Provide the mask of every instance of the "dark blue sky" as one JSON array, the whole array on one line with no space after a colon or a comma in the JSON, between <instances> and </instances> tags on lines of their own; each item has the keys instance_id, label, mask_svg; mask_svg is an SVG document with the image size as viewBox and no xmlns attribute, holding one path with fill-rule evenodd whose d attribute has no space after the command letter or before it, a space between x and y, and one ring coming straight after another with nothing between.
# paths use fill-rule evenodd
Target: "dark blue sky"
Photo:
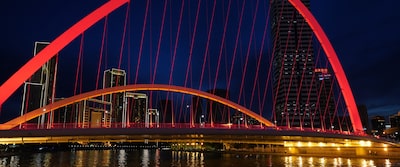
<instances>
[{"instance_id":1,"label":"dark blue sky","mask_svg":"<svg viewBox=\"0 0 400 167\"><path fill-rule=\"evenodd\" d=\"M312 0L312 10L327 34L341 61L358 104L367 104L369 115L388 115L400 111L400 80L397 67L400 62L400 50L398 46L400 42L399 22L400 14L397 8L400 4L398 1L376 1ZM0 19L2 23L0 27L0 68L2 72L0 76L0 83L2 83L14 72L32 57L34 41L51 41L84 16L98 7L106 0L96 1L46 0L37 0L35 1L0 1ZM110 55L118 58L125 11L125 6L110 15L108 45ZM132 54L137 54L139 42L140 41L145 1L135 1L131 5L131 19L130 28L131 50ZM67 75L66 69L75 70L79 43L79 39L73 42L60 53L63 64L59 67L64 70L62 78L66 80L74 80L75 75ZM170 41L174 41L180 3L174 0L168 13L173 17L167 17L166 22L171 22L172 28L166 25L161 51L162 53L170 52ZM90 29L85 40L85 55L94 55L98 57L99 41L101 41L102 21ZM185 16L182 27L182 33L179 46L188 46L190 42L191 24L186 22L194 22L194 14L196 9L197 1L190 1L190 6L184 10L191 10L192 16ZM151 6L152 32L158 31L162 14L163 1L154 1ZM264 16L265 6L268 2L260 1L260 9L256 25L256 33L261 40L263 26L262 20ZM244 24L244 29L250 29L251 17L256 1L251 0L247 2ZM207 25L205 21L198 31L196 41L205 41L207 37ZM6 105L13 106L19 105L21 91L17 92L7 103L2 109L13 108ZM237 14L229 18L237 21L242 1L232 0L233 6L231 10ZM203 2L209 7L202 10L200 21L211 18L205 11L212 12L212 1ZM212 34L217 39L223 24L221 17L216 17L215 27L221 27ZM227 40L234 41L236 29L229 27L228 32L229 36ZM155 51L159 33L153 33L153 46L147 46ZM72 88L66 86L66 82L61 82L59 90L70 92ZM188 52L188 47L178 50L178 54L184 54ZM210 50L218 51L219 47L219 45L211 45ZM177 71L185 71L185 66L181 67L176 65ZM194 53L205 46L197 44ZM169 77L164 75L157 75L157 79L164 79ZM223 7L217 7L219 12L227 9ZM247 42L243 42L243 48L247 48ZM144 49L144 54L149 54L148 49ZM260 47L255 44L255 50ZM91 67L97 67L94 62ZM94 68L87 71L96 71ZM223 1L218 1L219 6ZM110 60L110 64L114 63Z\"/></svg>"}]
</instances>

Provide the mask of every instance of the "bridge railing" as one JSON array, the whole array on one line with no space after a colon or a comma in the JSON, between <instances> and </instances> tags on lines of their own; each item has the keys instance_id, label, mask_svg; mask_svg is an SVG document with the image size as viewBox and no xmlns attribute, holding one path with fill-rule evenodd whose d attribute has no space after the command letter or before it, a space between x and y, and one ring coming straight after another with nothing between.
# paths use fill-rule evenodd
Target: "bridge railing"
<instances>
[{"instance_id":1,"label":"bridge railing","mask_svg":"<svg viewBox=\"0 0 400 167\"><path fill-rule=\"evenodd\" d=\"M124 124L120 123L102 124L98 124L76 123L54 123L50 125L40 125L33 123L24 123L19 126L15 127L14 130L19 129L23 130L38 129L74 129L78 128L81 129L88 128L86 129L95 128L174 128L178 129L183 128L207 128L212 129L210 128L219 129L269 129L268 127L261 125L241 125L228 123L222 124L224 123L216 123L212 124L206 123L195 124L185 123L146 123L134 123Z\"/></svg>"},{"instance_id":2,"label":"bridge railing","mask_svg":"<svg viewBox=\"0 0 400 167\"><path fill-rule=\"evenodd\" d=\"M212 123L214 124L206 123L195 124L185 123L134 123L124 124L120 123L102 124L75 123L54 123L48 126L47 125L41 126L37 124L33 123L25 123L16 127L12 130L23 130L46 129L82 129L105 128L111 128L144 129L148 128L149 129L161 128L182 129L187 129L191 128L196 129L229 129L236 130L240 129L255 130L262 130L273 129L281 131L309 132L325 133L330 134L342 134L346 135L355 134L348 131L330 130L324 130L316 128L312 129L313 128L294 128L280 127L274 128L268 127L261 125L252 125L250 124L246 125L242 124L220 123Z\"/></svg>"}]
</instances>

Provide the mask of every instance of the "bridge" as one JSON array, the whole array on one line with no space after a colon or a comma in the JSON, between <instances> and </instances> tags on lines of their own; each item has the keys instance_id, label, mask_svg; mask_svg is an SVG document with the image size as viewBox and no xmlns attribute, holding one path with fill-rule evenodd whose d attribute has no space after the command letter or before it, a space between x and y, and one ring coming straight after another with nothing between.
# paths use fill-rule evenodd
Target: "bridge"
<instances>
[{"instance_id":1,"label":"bridge","mask_svg":"<svg viewBox=\"0 0 400 167\"><path fill-rule=\"evenodd\" d=\"M344 71L333 47L322 28L309 9L309 4L296 0L247 2L217 1L176 2L165 0L160 7L149 1L109 0L50 42L39 42L35 44L34 56L0 86L0 105L4 104L21 86L24 90L20 110L14 109L20 115L0 125L0 144L55 143L165 142L172 143L223 143L227 147L234 143L257 144L270 147L269 151L300 153L307 149L316 151L321 147L336 151L343 149L358 155L365 155L372 150L386 155L388 150L398 148L397 144L375 138L365 134L352 92ZM66 65L62 66L62 52L71 42L79 40L80 44L76 59L76 69ZM99 51L98 56L85 55L85 39L89 39L93 26L102 29L100 41L91 41ZM121 35L110 31L113 25L108 24L113 18L111 12L125 9ZM140 16L136 29L132 32L131 15ZM69 76L58 76L58 67L68 68ZM272 33L273 44L268 45L268 33ZM120 41L107 41L114 36L120 36ZM120 47L112 48L111 43L121 43ZM71 85L67 89L58 85ZM190 29L182 30L185 24ZM112 50L120 53L107 53Z\"/></svg>"}]
</instances>

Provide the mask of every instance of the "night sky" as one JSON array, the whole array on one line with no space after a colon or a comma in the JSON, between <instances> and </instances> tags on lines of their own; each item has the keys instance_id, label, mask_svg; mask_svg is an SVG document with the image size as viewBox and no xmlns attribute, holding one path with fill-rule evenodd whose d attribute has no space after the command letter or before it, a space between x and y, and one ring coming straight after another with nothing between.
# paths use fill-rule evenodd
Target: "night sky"
<instances>
[{"instance_id":1,"label":"night sky","mask_svg":"<svg viewBox=\"0 0 400 167\"><path fill-rule=\"evenodd\" d=\"M400 39L399 24L400 13L398 9L400 1L389 0L379 1L312 0L312 11L324 29L338 55L352 88L357 104L363 104L367 106L369 115L390 115L400 110L400 76L398 67L400 62ZM2 23L0 27L0 67L1 71L0 82L1 84L13 73L32 57L34 41L51 41L87 14L103 4L105 0L92 1L50 0L38 0L34 1L0 1L0 19ZM108 52L118 57L122 34L126 7L124 6L109 16ZM130 30L131 48L131 54L137 54L137 47L140 41L144 10L146 5L145 1L137 0L131 2ZM87 32L89 37L85 38L85 55L93 55L98 58L99 43L101 36L103 21L101 21ZM79 37L60 53L60 60L65 65L59 65L64 71L72 71L76 69L76 59L79 47ZM174 41L178 17L167 17L166 22L172 21L172 26L167 24L160 53L170 52L170 41ZM159 30L164 1L153 1L150 10L152 21L152 28L154 32ZM10 115L7 111L20 105L21 89L4 104L0 120ZM190 25L184 21L182 27L181 45L190 45ZM181 1L175 0L168 5L169 15L178 16ZM239 6L243 1L232 0L233 6L231 10L237 14L229 19L238 20ZM198 30L196 42L207 40L206 26ZM211 18L204 11L212 12L212 1L203 1L208 8L201 13L200 23L202 19ZM256 31L261 37L263 26L262 19L266 15L260 14L256 24ZM247 12L245 16L244 24L249 28L251 24L251 12ZM246 11L252 11L257 0L249 0L246 7ZM190 3L190 10L192 14L192 20L196 9L197 1L184 2ZM61 71L58 79L67 81L73 79L76 75L62 76ZM266 11L268 2L260 1L260 13ZM221 17L216 17L215 27L223 27ZM150 46L155 50L159 34L153 33L154 46ZM178 55L188 52L187 48L178 50ZM228 33L235 34L237 29L228 28ZM211 44L210 50L216 50L219 46ZM226 10L226 7L217 7L219 12ZM227 1L218 1L218 6L222 3L226 5ZM183 63L187 60L177 60L177 63ZM60 82L61 87L69 82ZM212 35L222 33L218 31L214 31ZM144 48L144 54L148 54L148 49ZM74 55L72 59L64 55ZM247 47L247 43L243 42L242 46ZM157 76L157 79L163 79L163 76ZM196 46L197 50L203 47ZM64 88L68 91L73 88ZM93 67L98 63L92 63ZM113 63L111 58L109 64Z\"/></svg>"}]
</instances>

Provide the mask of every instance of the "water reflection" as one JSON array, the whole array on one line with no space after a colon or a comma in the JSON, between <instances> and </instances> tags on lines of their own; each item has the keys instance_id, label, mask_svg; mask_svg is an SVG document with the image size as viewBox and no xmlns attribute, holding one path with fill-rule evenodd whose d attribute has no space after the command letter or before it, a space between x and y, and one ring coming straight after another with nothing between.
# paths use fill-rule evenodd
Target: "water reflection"
<instances>
[{"instance_id":1,"label":"water reflection","mask_svg":"<svg viewBox=\"0 0 400 167\"><path fill-rule=\"evenodd\" d=\"M319 158L319 165L317 166L325 167L326 166L326 162L325 158Z\"/></svg>"},{"instance_id":2,"label":"water reflection","mask_svg":"<svg viewBox=\"0 0 400 167\"><path fill-rule=\"evenodd\" d=\"M0 157L0 166L6 166L15 167L19 166L19 162L20 160L19 156L11 156L9 157Z\"/></svg>"},{"instance_id":3,"label":"water reflection","mask_svg":"<svg viewBox=\"0 0 400 167\"><path fill-rule=\"evenodd\" d=\"M390 167L391 165L391 163L389 159L385 159L385 167Z\"/></svg>"},{"instance_id":4,"label":"water reflection","mask_svg":"<svg viewBox=\"0 0 400 167\"><path fill-rule=\"evenodd\" d=\"M39 166L37 167L41 166L48 167L52 165L50 164L52 159L52 157L51 153L35 153L37 154L33 154L33 160L30 164L30 166Z\"/></svg>"},{"instance_id":5,"label":"water reflection","mask_svg":"<svg viewBox=\"0 0 400 167\"><path fill-rule=\"evenodd\" d=\"M309 157L308 160L308 166L313 167L314 166L313 157Z\"/></svg>"},{"instance_id":6,"label":"water reflection","mask_svg":"<svg viewBox=\"0 0 400 167\"><path fill-rule=\"evenodd\" d=\"M347 166L356 166L369 167L378 165L387 167L396 166L400 163L400 159L373 159L351 158L329 157L313 157L291 156L272 155L262 154L238 153L201 152L175 151L165 151L158 149L122 150L87 150L41 153L23 153L16 155L0 157L0 166L73 166L140 166L144 167L155 166L159 167L168 166L186 166L193 167L216 166L226 167L231 166L251 167L272 166L297 166L301 167L306 166L314 167L319 166L334 166L338 167Z\"/></svg>"},{"instance_id":7,"label":"water reflection","mask_svg":"<svg viewBox=\"0 0 400 167\"><path fill-rule=\"evenodd\" d=\"M119 150L118 159L118 166L126 166L127 162L126 161L126 155L127 157L126 152L124 149L120 149L122 150Z\"/></svg>"},{"instance_id":8,"label":"water reflection","mask_svg":"<svg viewBox=\"0 0 400 167\"><path fill-rule=\"evenodd\" d=\"M339 166L339 167L343 166L342 158L338 157L340 158L334 158L333 166L336 166L334 167Z\"/></svg>"},{"instance_id":9,"label":"water reflection","mask_svg":"<svg viewBox=\"0 0 400 167\"><path fill-rule=\"evenodd\" d=\"M143 149L142 151L141 166L144 167L148 167L149 165L150 158L149 155L149 150L147 149Z\"/></svg>"},{"instance_id":10,"label":"water reflection","mask_svg":"<svg viewBox=\"0 0 400 167\"><path fill-rule=\"evenodd\" d=\"M330 158L326 157L312 157L292 156L282 156L281 159L283 163L282 166L290 167L291 166L296 166L301 167L305 166L309 167L320 166L326 166L341 167L346 166L350 167L354 166L369 167L373 167L378 166L375 164L381 164L385 166L386 167L396 166L397 164L395 165L394 166L393 161L396 161L396 163L399 163L400 160L386 159L369 159L355 158L351 159L349 158L345 159L340 157L335 158L335 157ZM273 166L278 164L280 163L269 162L268 161L267 166ZM273 155L272 160L278 156L274 156Z\"/></svg>"}]
</instances>

